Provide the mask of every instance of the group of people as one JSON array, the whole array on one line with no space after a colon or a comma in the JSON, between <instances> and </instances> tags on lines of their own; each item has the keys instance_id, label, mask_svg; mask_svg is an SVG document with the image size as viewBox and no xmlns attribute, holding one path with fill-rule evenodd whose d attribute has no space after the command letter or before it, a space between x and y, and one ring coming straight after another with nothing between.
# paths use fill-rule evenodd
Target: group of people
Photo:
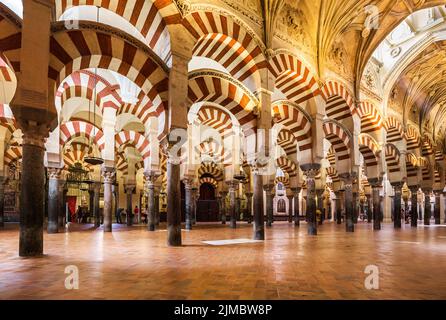
<instances>
[{"instance_id":1,"label":"group of people","mask_svg":"<svg viewBox=\"0 0 446 320\"><path fill-rule=\"evenodd\" d=\"M126 209L121 208L116 211L116 223L121 224L123 224L123 220L122 216L125 216L126 222L130 220L133 224L135 217L138 217L138 222L139 220L139 214L141 214L141 216L140 218L142 223L146 224L148 223L147 208L143 210L141 210L141 213L137 205L135 207L131 213L129 214Z\"/></svg>"}]
</instances>

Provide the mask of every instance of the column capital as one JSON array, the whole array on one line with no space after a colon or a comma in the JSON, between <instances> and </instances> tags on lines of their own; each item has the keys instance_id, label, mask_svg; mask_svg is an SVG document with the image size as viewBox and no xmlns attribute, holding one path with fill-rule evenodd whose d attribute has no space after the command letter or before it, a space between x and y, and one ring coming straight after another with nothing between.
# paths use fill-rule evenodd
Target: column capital
<instances>
[{"instance_id":1,"label":"column capital","mask_svg":"<svg viewBox=\"0 0 446 320\"><path fill-rule=\"evenodd\" d=\"M62 168L58 168L48 167L47 170L48 174L48 178L51 180L60 180L62 176L63 172L63 170Z\"/></svg>"},{"instance_id":2,"label":"column capital","mask_svg":"<svg viewBox=\"0 0 446 320\"><path fill-rule=\"evenodd\" d=\"M114 183L116 174L116 172L114 168L102 168L101 173L104 183L110 184Z\"/></svg>"},{"instance_id":3,"label":"column capital","mask_svg":"<svg viewBox=\"0 0 446 320\"><path fill-rule=\"evenodd\" d=\"M400 181L396 182L391 182L392 187L394 187L394 188L399 190L400 189L403 187L404 183L403 181Z\"/></svg>"},{"instance_id":4,"label":"column capital","mask_svg":"<svg viewBox=\"0 0 446 320\"><path fill-rule=\"evenodd\" d=\"M304 172L304 176L305 174L309 179L313 179L318 175L320 171L321 165L317 163L312 163L310 164L305 164L300 166L302 171Z\"/></svg>"},{"instance_id":5,"label":"column capital","mask_svg":"<svg viewBox=\"0 0 446 320\"><path fill-rule=\"evenodd\" d=\"M270 184L267 184L263 186L263 190L267 193L271 193L274 188L274 185Z\"/></svg>"},{"instance_id":6,"label":"column capital","mask_svg":"<svg viewBox=\"0 0 446 320\"><path fill-rule=\"evenodd\" d=\"M372 188L381 188L382 186L383 179L381 178L369 178L368 181Z\"/></svg>"}]
</instances>

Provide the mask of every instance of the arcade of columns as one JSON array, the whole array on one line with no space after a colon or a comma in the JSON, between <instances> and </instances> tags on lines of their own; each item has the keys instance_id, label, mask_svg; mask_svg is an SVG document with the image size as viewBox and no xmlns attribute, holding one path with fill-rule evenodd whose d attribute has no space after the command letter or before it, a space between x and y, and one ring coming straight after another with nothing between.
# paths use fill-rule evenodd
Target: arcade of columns
<instances>
[{"instance_id":1,"label":"arcade of columns","mask_svg":"<svg viewBox=\"0 0 446 320\"><path fill-rule=\"evenodd\" d=\"M361 208L369 207L367 219L378 231L383 221L393 221L395 228L401 228L401 208L411 212L411 225L415 227L422 216L425 224L444 223L445 151L445 106L440 76L446 73L446 67L438 56L444 42L439 38L410 41L391 47L391 63L379 52L390 30L405 20L416 30L417 22L444 18L444 7L431 7L440 1L398 1L393 10L387 10L388 0L378 7L381 28L369 26L369 10L354 1L329 1L323 9L312 1L293 2L285 0L205 1L139 0L119 1L85 1L59 0L23 0L23 19L0 1L0 63L2 87L1 133L0 224L4 225L4 196L13 168L20 170L20 256L33 256L43 254L44 217L47 211L47 233L56 233L63 226L67 193L64 182L70 168L79 163L90 172L93 181L89 190L95 225L100 227L99 204L103 193L103 231L112 233L114 213L121 201L130 212L137 203L135 193L142 192L147 201L148 231L155 231L159 223L160 199L167 204L167 241L170 246L181 246L181 181L184 185L186 229L193 229L199 186L209 183L217 194L220 220L235 229L244 203L243 220L253 224L253 239L265 240L265 225L271 228L274 218L274 197L279 185L284 187L289 210L288 221L298 227L305 216L309 235L317 235L318 225L329 217L338 224L345 223L347 232L354 232ZM99 167L85 163L85 156L92 154L105 161ZM441 26L435 24L429 35L435 34Z\"/></svg>"}]
</instances>

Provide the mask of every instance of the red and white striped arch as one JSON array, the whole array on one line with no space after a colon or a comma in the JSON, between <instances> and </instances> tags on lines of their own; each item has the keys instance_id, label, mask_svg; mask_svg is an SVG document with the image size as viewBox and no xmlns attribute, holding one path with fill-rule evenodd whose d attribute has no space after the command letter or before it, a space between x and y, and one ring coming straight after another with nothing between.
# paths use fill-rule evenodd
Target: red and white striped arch
<instances>
[{"instance_id":1,"label":"red and white striped arch","mask_svg":"<svg viewBox=\"0 0 446 320\"><path fill-rule=\"evenodd\" d=\"M428 182L433 180L432 169L431 165L427 158L423 157L419 158L419 164L422 170L422 176L423 182Z\"/></svg>"},{"instance_id":2,"label":"red and white striped arch","mask_svg":"<svg viewBox=\"0 0 446 320\"><path fill-rule=\"evenodd\" d=\"M74 97L82 97L93 101L93 96L96 89L96 103L102 113L104 108L108 108L109 107L118 110L122 103L120 96L116 90L119 86L112 86L109 82L99 75L95 75L91 72L87 70L81 70L73 73L63 81L56 94L56 106L62 107L67 100Z\"/></svg>"},{"instance_id":3,"label":"red and white striped arch","mask_svg":"<svg viewBox=\"0 0 446 320\"><path fill-rule=\"evenodd\" d=\"M212 177L202 177L204 178L200 178L199 183L200 181L200 185L206 184L210 184L211 185L216 189L218 188L218 181Z\"/></svg>"},{"instance_id":4,"label":"red and white striped arch","mask_svg":"<svg viewBox=\"0 0 446 320\"><path fill-rule=\"evenodd\" d=\"M22 147L20 146L11 146L5 151L4 156L4 163L5 165L9 165L14 162L19 161L22 159Z\"/></svg>"},{"instance_id":5,"label":"red and white striped arch","mask_svg":"<svg viewBox=\"0 0 446 320\"><path fill-rule=\"evenodd\" d=\"M328 149L325 159L326 158L330 164L330 166L335 167L336 163L336 156L335 152L333 148L333 146L329 146L331 147Z\"/></svg>"},{"instance_id":6,"label":"red and white striped arch","mask_svg":"<svg viewBox=\"0 0 446 320\"><path fill-rule=\"evenodd\" d=\"M435 189L439 188L443 189L444 185L442 187L441 184L441 176L442 168L436 164L435 163L434 170L434 184L436 184Z\"/></svg>"},{"instance_id":7,"label":"red and white striped arch","mask_svg":"<svg viewBox=\"0 0 446 320\"><path fill-rule=\"evenodd\" d=\"M427 157L433 155L434 155L434 150L433 145L429 137L425 135L423 139L423 141L421 145L422 155L423 156Z\"/></svg>"},{"instance_id":8,"label":"red and white striped arch","mask_svg":"<svg viewBox=\"0 0 446 320\"><path fill-rule=\"evenodd\" d=\"M282 171L287 173L290 179L291 178L297 177L298 173L298 169L296 164L291 160L284 156L280 157L276 160L276 166L280 168Z\"/></svg>"},{"instance_id":9,"label":"red and white striped arch","mask_svg":"<svg viewBox=\"0 0 446 320\"><path fill-rule=\"evenodd\" d=\"M378 154L380 150L379 146L375 140L370 136L366 134L362 133L363 134L360 134L358 138L359 150L360 152L363 156L365 165L367 168L376 167L378 164Z\"/></svg>"},{"instance_id":10,"label":"red and white striped arch","mask_svg":"<svg viewBox=\"0 0 446 320\"><path fill-rule=\"evenodd\" d=\"M420 146L421 139L418 130L413 127L411 125L407 127L407 128L405 136L407 143L407 149L409 150L418 149Z\"/></svg>"},{"instance_id":11,"label":"red and white striped arch","mask_svg":"<svg viewBox=\"0 0 446 320\"><path fill-rule=\"evenodd\" d=\"M60 145L63 146L68 142L74 138L79 137L84 137L90 140L92 137L95 143L100 151L104 150L105 144L105 138L103 132L98 128L93 126L92 124L81 121L70 121L60 125Z\"/></svg>"},{"instance_id":12,"label":"red and white striped arch","mask_svg":"<svg viewBox=\"0 0 446 320\"><path fill-rule=\"evenodd\" d=\"M241 83L218 72L198 72L190 75L189 80L189 89L188 96L192 103L205 102L209 102L214 103L227 109L238 121L245 135L248 136L256 132L256 117L251 111L257 106L258 102L256 98Z\"/></svg>"},{"instance_id":13,"label":"red and white striped arch","mask_svg":"<svg viewBox=\"0 0 446 320\"><path fill-rule=\"evenodd\" d=\"M211 176L218 181L223 181L224 179L224 174L223 170L214 163L202 163L199 169L198 170L198 177L201 178L206 175L210 175Z\"/></svg>"},{"instance_id":14,"label":"red and white striped arch","mask_svg":"<svg viewBox=\"0 0 446 320\"><path fill-rule=\"evenodd\" d=\"M437 162L441 162L445 160L444 156L442 151L438 150L435 150L435 159Z\"/></svg>"},{"instance_id":15,"label":"red and white striped arch","mask_svg":"<svg viewBox=\"0 0 446 320\"><path fill-rule=\"evenodd\" d=\"M388 172L391 173L396 173L400 172L401 168L400 167L400 153L396 146L392 144L387 144L385 148L385 154Z\"/></svg>"},{"instance_id":16,"label":"red and white striped arch","mask_svg":"<svg viewBox=\"0 0 446 320\"><path fill-rule=\"evenodd\" d=\"M286 129L282 129L279 133L277 138L277 142L278 144L284 151L288 156L296 155L297 153L297 146L298 142L296 138L290 130Z\"/></svg>"},{"instance_id":17,"label":"red and white striped arch","mask_svg":"<svg viewBox=\"0 0 446 320\"><path fill-rule=\"evenodd\" d=\"M150 144L147 138L141 134L137 132L133 131L122 131L115 135L116 147L126 146L130 145L139 151L143 159L147 159L150 155Z\"/></svg>"},{"instance_id":18,"label":"red and white striped arch","mask_svg":"<svg viewBox=\"0 0 446 320\"><path fill-rule=\"evenodd\" d=\"M73 7L89 5L90 6L98 6L104 9L111 11L125 19L136 28L145 39L147 44L162 60L167 61L171 54L170 45L170 36L165 19L161 15L157 7L156 2L166 2L168 1L120 0L56 0L56 19L60 18L64 12Z\"/></svg>"},{"instance_id":19,"label":"red and white striped arch","mask_svg":"<svg viewBox=\"0 0 446 320\"><path fill-rule=\"evenodd\" d=\"M306 101L321 94L321 92L318 83L309 68L307 68L299 58L287 53L279 53L270 60L269 69L276 78L276 88L282 92L288 99L298 104Z\"/></svg>"},{"instance_id":20,"label":"red and white striped arch","mask_svg":"<svg viewBox=\"0 0 446 320\"><path fill-rule=\"evenodd\" d=\"M199 109L197 120L199 124L210 127L216 130L220 133L222 139L228 137L232 134L232 130L233 126L232 121L228 113L219 108L213 106L205 105Z\"/></svg>"},{"instance_id":21,"label":"red and white striped arch","mask_svg":"<svg viewBox=\"0 0 446 320\"><path fill-rule=\"evenodd\" d=\"M403 129L400 121L393 117L388 117L384 123L383 122L383 126L387 133L387 143L393 143L398 142L402 140L404 136Z\"/></svg>"},{"instance_id":22,"label":"red and white striped arch","mask_svg":"<svg viewBox=\"0 0 446 320\"><path fill-rule=\"evenodd\" d=\"M86 144L82 143L72 143L68 152L66 150L64 153L63 158L65 165L67 168L74 165L76 163L83 163L83 158L87 155L89 148L90 147Z\"/></svg>"},{"instance_id":23,"label":"red and white striped arch","mask_svg":"<svg viewBox=\"0 0 446 320\"><path fill-rule=\"evenodd\" d=\"M195 151L196 152L201 155L207 155L211 158L217 163L223 163L227 166L231 165L231 155L229 150L225 150L222 144L217 141L213 140L211 141L204 141L200 143L200 144L196 146Z\"/></svg>"},{"instance_id":24,"label":"red and white striped arch","mask_svg":"<svg viewBox=\"0 0 446 320\"><path fill-rule=\"evenodd\" d=\"M408 179L414 178L416 179L418 175L418 160L415 154L411 153L407 153L406 156L406 170Z\"/></svg>"},{"instance_id":25,"label":"red and white striped arch","mask_svg":"<svg viewBox=\"0 0 446 320\"><path fill-rule=\"evenodd\" d=\"M259 69L265 68L267 64L262 52L262 43L247 25L243 25L228 14L222 12L206 11L194 11L187 15L182 23L197 41L192 53L197 56L201 56L209 58L219 63L228 70L231 75L240 81L243 81L249 77L257 73Z\"/></svg>"},{"instance_id":26,"label":"red and white striped arch","mask_svg":"<svg viewBox=\"0 0 446 320\"><path fill-rule=\"evenodd\" d=\"M377 131L381 129L382 125L382 117L379 111L373 103L366 101L360 103L358 110L359 115L361 119L361 133L369 133Z\"/></svg>"},{"instance_id":27,"label":"red and white striped arch","mask_svg":"<svg viewBox=\"0 0 446 320\"><path fill-rule=\"evenodd\" d=\"M168 80L167 67L147 47L140 47L128 41L122 36L103 30L95 30L89 25L84 25L78 30L65 30L59 22L54 28L50 43L50 57L49 78L55 82L57 87L61 81L76 71L91 68L100 68L112 70L128 78L142 89L141 95L145 96L157 107L161 105L165 106L167 100Z\"/></svg>"},{"instance_id":28,"label":"red and white striped arch","mask_svg":"<svg viewBox=\"0 0 446 320\"><path fill-rule=\"evenodd\" d=\"M294 135L298 142L299 151L303 151L308 150L312 148L311 121L309 117L301 110L292 104L285 101L278 101L273 103L272 110L272 114L275 122L282 125Z\"/></svg>"},{"instance_id":29,"label":"red and white striped arch","mask_svg":"<svg viewBox=\"0 0 446 320\"><path fill-rule=\"evenodd\" d=\"M333 183L340 182L340 179L337 171L333 166L329 166L331 167L326 168L326 173L331 179Z\"/></svg>"},{"instance_id":30,"label":"red and white striped arch","mask_svg":"<svg viewBox=\"0 0 446 320\"><path fill-rule=\"evenodd\" d=\"M357 111L355 107L353 96L345 86L339 82L331 80L327 81L322 89L322 95L326 101L326 114L328 118L333 119L339 121L350 117L356 113Z\"/></svg>"},{"instance_id":31,"label":"red and white striped arch","mask_svg":"<svg viewBox=\"0 0 446 320\"><path fill-rule=\"evenodd\" d=\"M116 154L116 169L121 172L124 176L128 174L128 164L125 153L123 152L119 152L117 153ZM134 165L135 165L135 172L137 172L143 168L144 168L144 163L142 159L141 161L137 161Z\"/></svg>"},{"instance_id":32,"label":"red and white striped arch","mask_svg":"<svg viewBox=\"0 0 446 320\"><path fill-rule=\"evenodd\" d=\"M275 183L276 185L280 183L282 183L285 187L286 188L290 188L290 181L288 177L284 176L280 176L275 178Z\"/></svg>"},{"instance_id":33,"label":"red and white striped arch","mask_svg":"<svg viewBox=\"0 0 446 320\"><path fill-rule=\"evenodd\" d=\"M6 71L11 77L10 71L19 72L20 70L20 62L21 40L21 36L22 20L17 16L8 8L4 4L0 3L0 58L11 70ZM7 75L2 73L4 77L8 77Z\"/></svg>"},{"instance_id":34,"label":"red and white striped arch","mask_svg":"<svg viewBox=\"0 0 446 320\"><path fill-rule=\"evenodd\" d=\"M341 167L346 170L347 168L344 164L349 164L348 160L350 160L350 137L347 131L346 131L340 126L335 123L331 122L325 122L323 126L325 137L331 144L335 152L338 168Z\"/></svg>"}]
</instances>

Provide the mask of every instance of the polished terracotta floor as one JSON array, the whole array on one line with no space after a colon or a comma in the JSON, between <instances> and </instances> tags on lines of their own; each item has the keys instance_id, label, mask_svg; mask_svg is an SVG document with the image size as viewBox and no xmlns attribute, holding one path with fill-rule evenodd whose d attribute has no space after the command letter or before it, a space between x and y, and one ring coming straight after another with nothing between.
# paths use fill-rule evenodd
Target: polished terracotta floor
<instances>
[{"instance_id":1,"label":"polished terracotta floor","mask_svg":"<svg viewBox=\"0 0 446 320\"><path fill-rule=\"evenodd\" d=\"M152 233L145 231L144 227L117 227L113 234L105 234L100 230L81 230L53 235L45 235L45 257L28 259L18 257L18 226L8 225L6 230L0 230L0 299L250 299L446 299L446 227L420 227L414 231L407 227L395 232L391 225L385 225L383 231L374 233L368 224L359 224L354 234L347 234L343 227L329 223L320 228L318 237L307 237L305 225L297 229L287 223L275 223L272 229L267 230L267 241L262 243L222 246L205 245L201 241L246 238L251 238L251 227L242 224L236 231L220 226L203 225L190 232L183 232L183 248L166 248L166 232L162 230ZM364 288L365 277L364 270L367 265L377 265L380 271L380 290L371 291ZM66 290L64 284L66 275L64 271L67 265L76 265L80 271L80 290Z\"/></svg>"}]
</instances>

